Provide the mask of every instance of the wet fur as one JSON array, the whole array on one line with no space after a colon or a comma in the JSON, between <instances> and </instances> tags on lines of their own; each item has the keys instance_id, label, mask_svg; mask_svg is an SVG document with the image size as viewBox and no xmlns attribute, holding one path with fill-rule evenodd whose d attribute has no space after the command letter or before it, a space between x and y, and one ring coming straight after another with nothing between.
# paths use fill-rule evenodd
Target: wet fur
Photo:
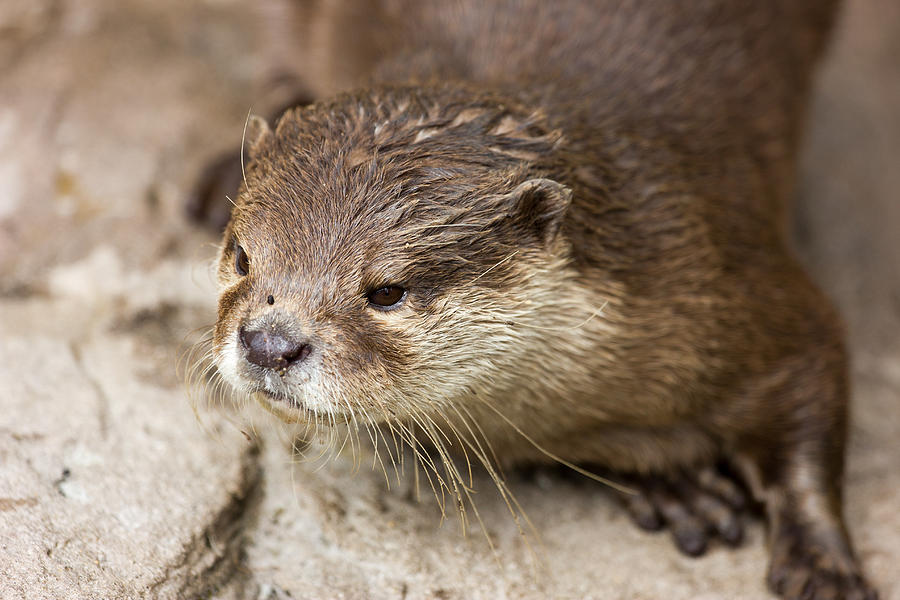
<instances>
[{"instance_id":1,"label":"wet fur","mask_svg":"<svg viewBox=\"0 0 900 600\"><path fill-rule=\"evenodd\" d=\"M222 377L247 394L266 387L266 375L242 360L235 336L241 322L275 327L315 340L315 360L270 382L266 405L285 421L350 423L387 447L407 445L427 464L427 445L444 464L430 469L433 486L464 498L467 480L451 460L451 445L495 473L502 465L559 460L646 476L677 473L728 459L768 510L773 560L769 584L786 597L875 597L862 580L841 520L841 481L848 395L843 337L838 317L789 252L784 232L796 147L812 68L834 13L828 2L698 2L688 11L652 1L619 3L496 3L491 10L475 3L384 2L367 16L383 23L357 39L358 46L339 48L317 37L320 52L337 62L347 55L370 87L285 113L274 128L253 119L248 136L245 180L223 240L219 277L222 289L213 352ZM374 312L365 302L366 290L389 282L409 289L407 302L395 312ZM323 2L316 13L334 29L361 16L344 5ZM248 251L252 269L246 278L233 273L234 239Z\"/></svg>"}]
</instances>

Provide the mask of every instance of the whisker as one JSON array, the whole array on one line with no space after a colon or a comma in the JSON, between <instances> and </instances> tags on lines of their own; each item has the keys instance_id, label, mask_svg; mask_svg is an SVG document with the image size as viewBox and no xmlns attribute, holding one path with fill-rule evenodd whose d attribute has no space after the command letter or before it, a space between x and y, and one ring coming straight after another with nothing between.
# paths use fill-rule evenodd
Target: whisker
<instances>
[{"instance_id":1,"label":"whisker","mask_svg":"<svg viewBox=\"0 0 900 600\"><path fill-rule=\"evenodd\" d=\"M546 331L574 331L582 328L592 320L603 312L609 302L608 300L599 308L594 310L585 320L578 324L573 326L550 327L546 327L523 323L512 320L495 319L493 322L502 322L519 327L523 327L531 329Z\"/></svg>"},{"instance_id":2,"label":"whisker","mask_svg":"<svg viewBox=\"0 0 900 600\"><path fill-rule=\"evenodd\" d=\"M406 433L409 437L407 442L413 452L413 455L417 466L421 461L422 467L422 471L425 475L432 490L433 494L441 512L441 523L446 517L443 490L446 487L431 458L420 450L421 446L416 437L414 432L414 428L409 428L403 425L401 431ZM416 500L420 500L418 493L418 466L415 470L416 478ZM439 481L436 487L428 468L430 466L435 478ZM442 491L438 495L438 489Z\"/></svg>"},{"instance_id":3,"label":"whisker","mask_svg":"<svg viewBox=\"0 0 900 600\"><path fill-rule=\"evenodd\" d=\"M474 433L468 421L459 411L455 405L454 410L462 423L467 429L472 437L472 439L463 438L466 444L470 445L474 443L477 448L472 448L473 452L488 472L499 492L516 524L518 530L533 557L537 559L529 541L528 537L519 520L520 515L541 547L542 542L538 531L519 502L506 483L501 471L499 475L494 466L487 457L477 437ZM489 442L482 432L482 436L489 446ZM477 422L470 418L475 423L477 428ZM499 468L499 461L497 467Z\"/></svg>"},{"instance_id":4,"label":"whisker","mask_svg":"<svg viewBox=\"0 0 900 600\"><path fill-rule=\"evenodd\" d=\"M252 111L252 106L248 108L248 112L245 121L242 133L240 153L240 159L242 178L244 183L248 188L247 183L245 172L244 163L244 150L246 134L247 129Z\"/></svg>"},{"instance_id":5,"label":"whisker","mask_svg":"<svg viewBox=\"0 0 900 600\"><path fill-rule=\"evenodd\" d=\"M520 251L516 250L508 256L492 266L469 282L469 284L473 283L494 269L498 267L504 263L512 259Z\"/></svg>"},{"instance_id":6,"label":"whisker","mask_svg":"<svg viewBox=\"0 0 900 600\"><path fill-rule=\"evenodd\" d=\"M448 455L441 441L432 434L428 436L437 442L436 449L439 453L444 464L445 470L455 475L454 487L463 533L465 536L467 529L468 519L465 506L465 500L469 504L493 555L498 562L500 560L497 551L471 493L475 492L467 487L462 480L455 465ZM420 412L423 418L427 419L428 422L433 424L433 421L425 414ZM460 492L460 487L462 490L462 495Z\"/></svg>"},{"instance_id":7,"label":"whisker","mask_svg":"<svg viewBox=\"0 0 900 600\"><path fill-rule=\"evenodd\" d=\"M387 412L383 407L379 406L380 409L384 418L384 422L390 432L394 447L397 456L395 461L394 454L389 451L391 450L385 439L385 445L392 463L399 486L401 483L400 472L403 468L403 454L402 454L397 440L397 436L392 423L387 414ZM399 463L399 470L398 467L398 461Z\"/></svg>"},{"instance_id":8,"label":"whisker","mask_svg":"<svg viewBox=\"0 0 900 600\"><path fill-rule=\"evenodd\" d=\"M502 469L502 464L494 450L492 445L488 437L484 432L477 420L473 416L464 404L459 404L458 406L454 405L456 411L462 410L465 414L468 420L460 415L461 419L472 432L469 423L473 424L479 435L472 433L472 437L481 449L481 444L478 440L479 436L487 447L493 461L502 479L506 479Z\"/></svg>"},{"instance_id":9,"label":"whisker","mask_svg":"<svg viewBox=\"0 0 900 600\"><path fill-rule=\"evenodd\" d=\"M604 484L618 491L631 495L635 495L639 492L633 489L608 479L586 470L568 461L545 449L529 436L519 427L492 405L480 398L483 403L500 417L535 448L549 458L589 478Z\"/></svg>"},{"instance_id":10,"label":"whisker","mask_svg":"<svg viewBox=\"0 0 900 600\"><path fill-rule=\"evenodd\" d=\"M423 225L416 228L417 230L438 228L449 227L469 227L484 228L484 224L474 223L448 223L444 224Z\"/></svg>"},{"instance_id":11,"label":"whisker","mask_svg":"<svg viewBox=\"0 0 900 600\"><path fill-rule=\"evenodd\" d=\"M379 428L370 426L371 419L364 407L360 406L360 411L362 412L365 419L363 423L370 440L372 442L374 455L373 459L372 470L374 470L377 463L380 463L386 482L387 488L390 489L390 479L385 465L380 455L378 439L379 439ZM372 431L372 427L374 427L375 431L374 437ZM389 448L388 453L390 454Z\"/></svg>"}]
</instances>

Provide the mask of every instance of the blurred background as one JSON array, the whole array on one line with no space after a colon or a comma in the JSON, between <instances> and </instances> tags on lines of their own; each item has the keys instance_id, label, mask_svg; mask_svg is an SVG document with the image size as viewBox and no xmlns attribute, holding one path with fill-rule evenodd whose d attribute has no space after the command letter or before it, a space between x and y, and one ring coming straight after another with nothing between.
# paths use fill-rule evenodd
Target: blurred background
<instances>
[{"instance_id":1,"label":"blurred background","mask_svg":"<svg viewBox=\"0 0 900 600\"><path fill-rule=\"evenodd\" d=\"M182 209L192 182L206 161L237 145L248 108L264 115L285 98L286 82L297 73L316 89L320 58L272 44L271 27L286 27L289 0L250 3L233 0L0 0L0 597L209 598L583 598L763 598L765 562L761 527L755 526L743 547L692 560L676 553L665 535L639 533L596 487L545 477L515 482L513 489L542 536L531 554L501 500L485 493L478 503L496 550L492 551L478 530L462 536L453 518L443 524L434 503L414 501L405 482L387 487L381 473L337 461L324 467L292 465L286 445L257 424L261 440L244 434L224 416L206 415L201 429L174 366L191 333L210 327L216 314L210 265L219 240L186 221ZM829 53L818 74L801 161L795 228L798 252L846 317L853 356L855 393L847 479L847 515L863 564L887 599L900 599L900 220L900 4L895 0L849 0L842 11Z\"/></svg>"}]
</instances>

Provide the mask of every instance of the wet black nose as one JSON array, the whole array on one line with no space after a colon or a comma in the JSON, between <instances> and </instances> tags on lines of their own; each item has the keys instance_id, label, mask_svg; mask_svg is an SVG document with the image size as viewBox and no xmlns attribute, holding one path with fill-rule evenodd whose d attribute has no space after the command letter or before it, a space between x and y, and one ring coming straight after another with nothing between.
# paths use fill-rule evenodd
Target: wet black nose
<instances>
[{"instance_id":1,"label":"wet black nose","mask_svg":"<svg viewBox=\"0 0 900 600\"><path fill-rule=\"evenodd\" d=\"M248 350L247 360L254 364L267 368L278 369L285 368L295 363L301 362L308 357L312 349L311 345L305 341L297 341L289 339L276 331L268 330L248 330L241 326L239 336L242 344Z\"/></svg>"}]
</instances>

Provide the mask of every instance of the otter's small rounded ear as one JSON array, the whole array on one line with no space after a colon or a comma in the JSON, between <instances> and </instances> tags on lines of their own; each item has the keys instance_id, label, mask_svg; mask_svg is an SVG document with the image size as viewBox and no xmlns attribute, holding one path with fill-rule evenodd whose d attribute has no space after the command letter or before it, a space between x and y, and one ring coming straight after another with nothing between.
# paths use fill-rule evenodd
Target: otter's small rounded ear
<instances>
[{"instance_id":1,"label":"otter's small rounded ear","mask_svg":"<svg viewBox=\"0 0 900 600\"><path fill-rule=\"evenodd\" d=\"M525 181L516 187L510 195L512 201L511 208L512 215L519 223L523 227L537 234L544 243L550 243L558 233L565 214L571 202L572 193L570 189L559 183L549 179L538 178Z\"/></svg>"},{"instance_id":2,"label":"otter's small rounded ear","mask_svg":"<svg viewBox=\"0 0 900 600\"><path fill-rule=\"evenodd\" d=\"M259 151L271 136L271 128L266 120L256 115L250 115L247 120L243 135L243 149L247 156L253 158L257 155Z\"/></svg>"}]
</instances>

